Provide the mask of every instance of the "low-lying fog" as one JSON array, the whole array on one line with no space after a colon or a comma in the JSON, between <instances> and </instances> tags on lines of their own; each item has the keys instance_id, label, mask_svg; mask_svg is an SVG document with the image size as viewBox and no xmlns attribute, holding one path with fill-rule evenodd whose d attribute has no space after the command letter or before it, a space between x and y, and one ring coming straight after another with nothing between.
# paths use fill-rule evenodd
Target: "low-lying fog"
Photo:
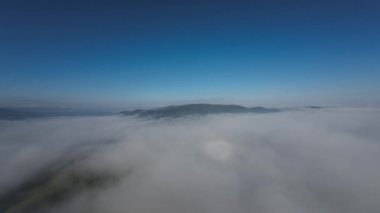
<instances>
[{"instance_id":1,"label":"low-lying fog","mask_svg":"<svg viewBox=\"0 0 380 213\"><path fill-rule=\"evenodd\" d=\"M380 209L380 110L365 108L332 108L263 114L225 114L173 119L143 119L116 116L72 118L58 118L0 122L0 160L1 164L0 185L0 209L5 212L104 213L175 213L359 213L377 213ZM113 178L105 184L99 184L101 178L77 187L75 181L46 184L43 178L27 189L20 186L47 170L60 174L49 174L45 181L51 181L53 176L74 171L78 173L89 173ZM51 202L49 196L59 193L58 188L67 193ZM74 191L58 185L79 188Z\"/></svg>"}]
</instances>

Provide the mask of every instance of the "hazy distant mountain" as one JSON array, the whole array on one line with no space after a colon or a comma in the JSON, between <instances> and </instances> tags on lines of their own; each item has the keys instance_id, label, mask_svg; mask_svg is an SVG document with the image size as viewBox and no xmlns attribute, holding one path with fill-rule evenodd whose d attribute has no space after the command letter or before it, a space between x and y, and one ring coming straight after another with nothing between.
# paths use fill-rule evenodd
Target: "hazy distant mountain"
<instances>
[{"instance_id":1,"label":"hazy distant mountain","mask_svg":"<svg viewBox=\"0 0 380 213\"><path fill-rule=\"evenodd\" d=\"M142 110L122 111L121 114L125 116L151 117L154 118L173 118L191 115L204 115L208 114L229 113L265 113L276 112L280 111L279 109L259 107L254 107L250 108L238 105L231 105L209 104L185 104L187 105L169 106L165 107L146 110Z\"/></svg>"},{"instance_id":2,"label":"hazy distant mountain","mask_svg":"<svg viewBox=\"0 0 380 213\"><path fill-rule=\"evenodd\" d=\"M30 112L22 111L14 109L6 108L0 108L0 120L16 120L30 118L38 116L38 114Z\"/></svg>"},{"instance_id":3,"label":"hazy distant mountain","mask_svg":"<svg viewBox=\"0 0 380 213\"><path fill-rule=\"evenodd\" d=\"M312 110L327 108L323 106L312 106L284 108L251 107L246 107L238 105L207 104L206 104L188 104L184 105L179 105L148 109L141 109L121 111L118 115L128 116L147 117L158 119L161 118L174 118L193 115L222 114L220 113L269 113L305 109L314 109ZM96 116L115 115L115 112L97 109L67 108L33 107L0 107L0 120L19 120L37 118L62 117L73 116Z\"/></svg>"},{"instance_id":4,"label":"hazy distant mountain","mask_svg":"<svg viewBox=\"0 0 380 213\"><path fill-rule=\"evenodd\" d=\"M62 108L39 107L7 107L1 108L0 106L0 120L19 120L35 118L60 117L58 116L89 116L108 115L112 114L112 113L99 110L89 109Z\"/></svg>"}]
</instances>

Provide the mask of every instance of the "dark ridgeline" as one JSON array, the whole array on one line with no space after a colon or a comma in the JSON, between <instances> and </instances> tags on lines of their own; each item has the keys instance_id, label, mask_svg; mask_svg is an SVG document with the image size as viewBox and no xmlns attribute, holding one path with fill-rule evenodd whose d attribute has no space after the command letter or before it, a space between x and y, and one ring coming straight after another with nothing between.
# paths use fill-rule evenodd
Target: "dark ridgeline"
<instances>
[{"instance_id":1,"label":"dark ridgeline","mask_svg":"<svg viewBox=\"0 0 380 213\"><path fill-rule=\"evenodd\" d=\"M228 104L229 105L217 104L186 104L184 105L178 105L149 109L144 109L128 110L117 113L109 111L94 109L61 108L35 107L14 107L0 108L0 120L20 120L38 118L64 117L81 116L104 116L111 115L134 116L145 118L152 118L156 119L165 118L176 118L186 116L199 116L211 114L234 113L272 113L277 112L310 109L315 110L327 108L333 108L330 106L315 106L293 107L274 108L260 107L244 107L244 106Z\"/></svg>"},{"instance_id":2,"label":"dark ridgeline","mask_svg":"<svg viewBox=\"0 0 380 213\"><path fill-rule=\"evenodd\" d=\"M0 108L0 120L17 120L31 118L35 117L39 117L39 114L37 113L29 112L15 109L7 108Z\"/></svg>"},{"instance_id":3,"label":"dark ridgeline","mask_svg":"<svg viewBox=\"0 0 380 213\"><path fill-rule=\"evenodd\" d=\"M175 118L184 116L197 115L217 114L224 113L265 113L278 112L281 110L279 109L260 107L253 107L251 108L238 105L231 105L209 104L185 104L187 105L169 106L165 107L146 110L141 110L141 109L129 111L124 111L120 112L123 116L128 116L149 117L157 119L162 118Z\"/></svg>"},{"instance_id":4,"label":"dark ridgeline","mask_svg":"<svg viewBox=\"0 0 380 213\"><path fill-rule=\"evenodd\" d=\"M36 118L62 117L73 116L96 116L109 115L114 114L108 111L93 109L83 109L71 108L37 107L0 107L0 120L20 120Z\"/></svg>"}]
</instances>

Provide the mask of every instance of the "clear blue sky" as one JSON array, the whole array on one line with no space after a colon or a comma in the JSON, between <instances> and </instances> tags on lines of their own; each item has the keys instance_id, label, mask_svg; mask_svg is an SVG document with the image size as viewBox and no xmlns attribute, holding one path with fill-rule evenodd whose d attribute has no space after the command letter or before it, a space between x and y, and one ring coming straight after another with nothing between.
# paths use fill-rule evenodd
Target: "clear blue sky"
<instances>
[{"instance_id":1,"label":"clear blue sky","mask_svg":"<svg viewBox=\"0 0 380 213\"><path fill-rule=\"evenodd\" d=\"M313 100L322 104L367 103L378 103L380 90L380 1L376 0L297 0L270 0L252 1L199 0L177 1L173 0L93 1L70 0L66 1L36 0L0 0L0 103L29 101L91 104L95 103L124 104L130 102L147 101L236 100L269 100L289 103L294 100L307 102Z\"/></svg>"}]
</instances>

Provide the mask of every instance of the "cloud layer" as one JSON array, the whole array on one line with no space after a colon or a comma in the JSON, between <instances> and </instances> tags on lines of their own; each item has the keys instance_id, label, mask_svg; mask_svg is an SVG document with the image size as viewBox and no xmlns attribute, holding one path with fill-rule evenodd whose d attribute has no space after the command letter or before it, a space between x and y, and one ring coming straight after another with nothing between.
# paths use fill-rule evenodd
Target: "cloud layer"
<instances>
[{"instance_id":1,"label":"cloud layer","mask_svg":"<svg viewBox=\"0 0 380 213\"><path fill-rule=\"evenodd\" d=\"M46 212L84 212L99 213L103 212L118 213L127 212L150 213L186 212L223 213L246 213L250 212L267 213L338 213L377 212L380 208L380 116L379 109L351 109L337 108L333 109L309 110L268 114L218 115L200 117L191 117L176 119L145 120L126 117L112 117L61 118L19 121L0 121L0 159L2 163L2 173L0 177L0 194L5 194L47 167L54 167L75 158L74 168L80 170L111 174L118 176L118 181L113 184L94 189L80 191L58 203L44 208Z\"/></svg>"}]
</instances>

